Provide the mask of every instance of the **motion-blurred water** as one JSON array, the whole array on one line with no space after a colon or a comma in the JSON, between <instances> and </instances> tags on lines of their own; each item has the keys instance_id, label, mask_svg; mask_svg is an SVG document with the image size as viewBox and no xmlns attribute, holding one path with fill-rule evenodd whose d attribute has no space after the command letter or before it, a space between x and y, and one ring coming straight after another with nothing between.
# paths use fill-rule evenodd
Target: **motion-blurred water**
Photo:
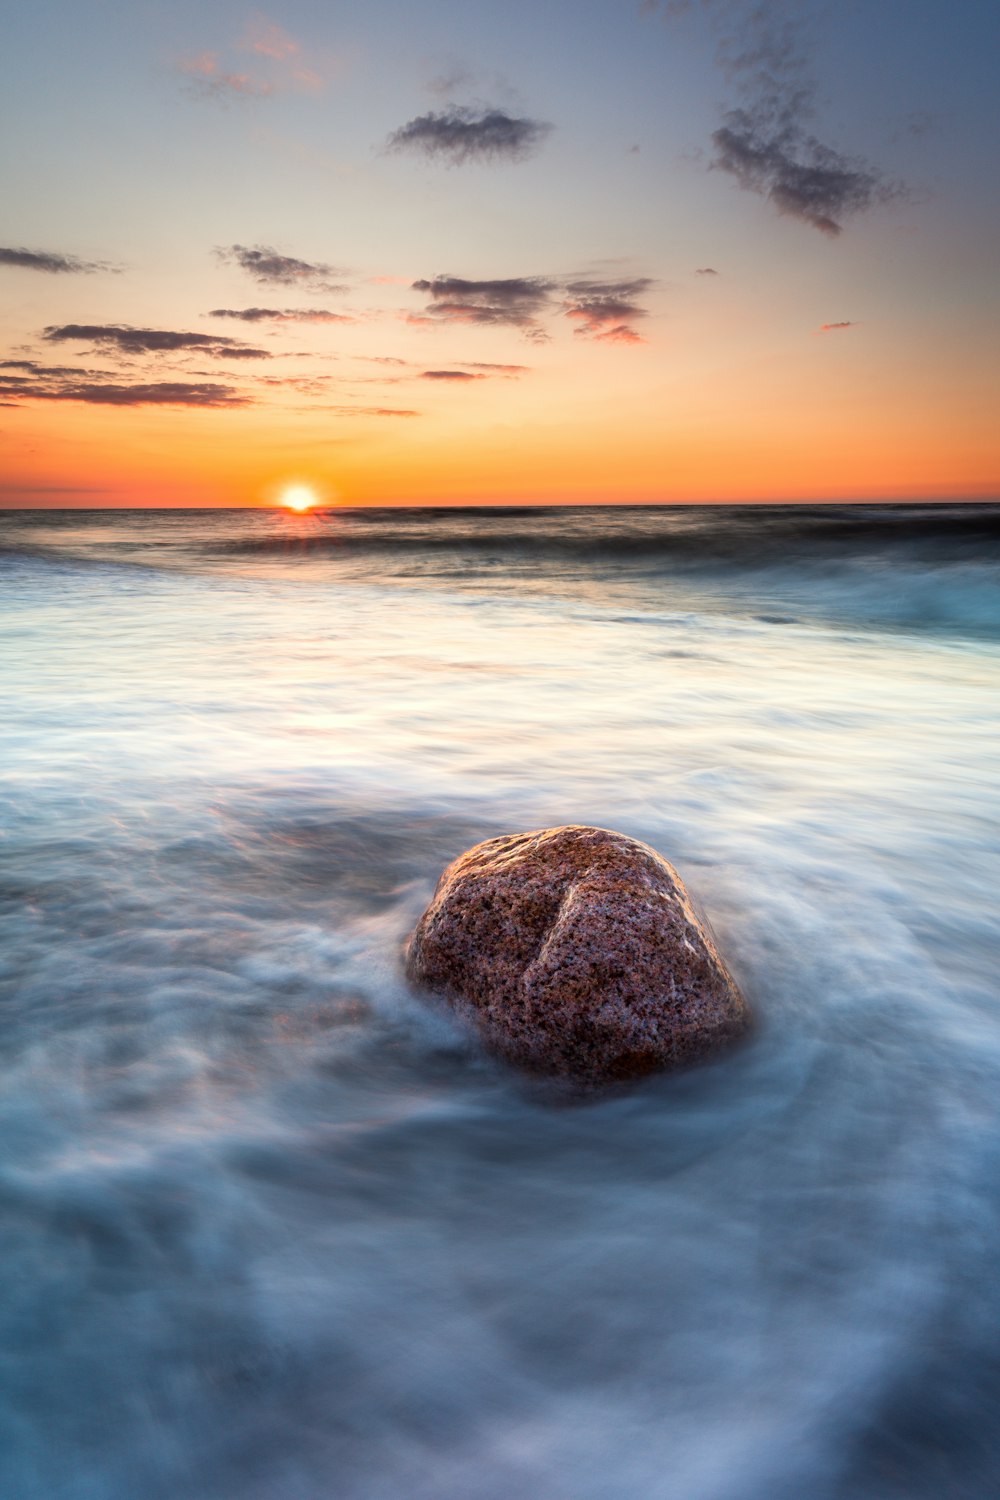
<instances>
[{"instance_id":1,"label":"motion-blurred water","mask_svg":"<svg viewBox=\"0 0 1000 1500\"><path fill-rule=\"evenodd\" d=\"M1000 1009L998 1005L1000 512L996 507L725 510L20 513L0 515L2 878L0 1186L0 1495L9 1500L983 1500L1000 1493ZM565 821L596 822L648 840L679 867L760 1017L752 1043L710 1067L567 1108L496 1064L402 982L399 949L445 862L480 837Z\"/></svg>"}]
</instances>

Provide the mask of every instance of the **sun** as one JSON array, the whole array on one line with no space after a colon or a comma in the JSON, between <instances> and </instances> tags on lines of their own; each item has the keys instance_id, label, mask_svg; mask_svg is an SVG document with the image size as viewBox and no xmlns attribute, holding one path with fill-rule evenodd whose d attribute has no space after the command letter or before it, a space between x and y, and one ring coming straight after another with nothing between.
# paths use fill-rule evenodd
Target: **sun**
<instances>
[{"instance_id":1,"label":"sun","mask_svg":"<svg viewBox=\"0 0 1000 1500\"><path fill-rule=\"evenodd\" d=\"M289 485L281 494L281 504L288 509L301 513L307 511L318 503L318 498L316 494L309 486L302 484Z\"/></svg>"}]
</instances>

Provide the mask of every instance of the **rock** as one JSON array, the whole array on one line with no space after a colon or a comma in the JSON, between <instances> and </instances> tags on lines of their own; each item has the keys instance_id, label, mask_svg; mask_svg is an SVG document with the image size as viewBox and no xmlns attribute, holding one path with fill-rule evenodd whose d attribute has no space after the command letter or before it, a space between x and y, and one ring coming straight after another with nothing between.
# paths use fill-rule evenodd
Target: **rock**
<instances>
[{"instance_id":1,"label":"rock","mask_svg":"<svg viewBox=\"0 0 1000 1500\"><path fill-rule=\"evenodd\" d=\"M737 1037L750 1025L749 1008L719 956L709 931L696 915L678 873L649 846L609 830L571 825L490 839L468 850L446 869L407 946L407 975L415 984L445 996L462 1016L474 1023L490 1047L519 1066L589 1084L625 1079L703 1059Z\"/></svg>"}]
</instances>

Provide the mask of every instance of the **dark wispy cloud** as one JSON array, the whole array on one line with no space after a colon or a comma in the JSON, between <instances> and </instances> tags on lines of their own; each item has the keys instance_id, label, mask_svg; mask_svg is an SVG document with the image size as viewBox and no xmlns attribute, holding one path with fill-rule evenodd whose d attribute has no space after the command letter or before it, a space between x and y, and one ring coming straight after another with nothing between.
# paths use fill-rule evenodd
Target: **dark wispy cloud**
<instances>
[{"instance_id":1,"label":"dark wispy cloud","mask_svg":"<svg viewBox=\"0 0 1000 1500\"><path fill-rule=\"evenodd\" d=\"M516 327L535 339L547 337L539 322L539 314L550 309L558 283L542 277L511 278L494 280L470 280L448 276L414 281L413 290L426 294L430 302L425 317L416 321Z\"/></svg>"},{"instance_id":2,"label":"dark wispy cloud","mask_svg":"<svg viewBox=\"0 0 1000 1500\"><path fill-rule=\"evenodd\" d=\"M412 409L401 409L375 406L369 407L343 405L322 408L337 415L346 416L359 416L383 418L412 418L420 415L419 411Z\"/></svg>"},{"instance_id":3,"label":"dark wispy cloud","mask_svg":"<svg viewBox=\"0 0 1000 1500\"><path fill-rule=\"evenodd\" d=\"M414 282L411 287L429 298L427 311L408 320L418 324L466 324L515 327L532 339L541 341L550 337L542 321L544 316L560 309L581 336L606 342L639 343L644 341L632 325L649 314L639 300L653 285L651 278L641 277L610 280L574 279L566 280L539 276L479 281L443 276ZM463 362L467 369L503 368L506 373L520 373L524 366L494 367Z\"/></svg>"},{"instance_id":4,"label":"dark wispy cloud","mask_svg":"<svg viewBox=\"0 0 1000 1500\"><path fill-rule=\"evenodd\" d=\"M821 324L818 332L823 333L835 332L848 329L857 326L856 322L851 320L844 320L840 321Z\"/></svg>"},{"instance_id":5,"label":"dark wispy cloud","mask_svg":"<svg viewBox=\"0 0 1000 1500\"><path fill-rule=\"evenodd\" d=\"M712 140L716 150L713 166L733 175L741 187L757 193L769 200L780 213L794 217L833 237L841 232L843 219L892 198L896 193L875 170L826 146L804 128L803 121L790 112L782 101L766 100L749 109L729 110L723 126L713 132Z\"/></svg>"},{"instance_id":6,"label":"dark wispy cloud","mask_svg":"<svg viewBox=\"0 0 1000 1500\"><path fill-rule=\"evenodd\" d=\"M252 307L243 309L213 309L208 315L212 317L232 319L250 323L272 322L279 323L301 323L314 324L347 323L355 321L351 316L324 309L279 309Z\"/></svg>"},{"instance_id":7,"label":"dark wispy cloud","mask_svg":"<svg viewBox=\"0 0 1000 1500\"><path fill-rule=\"evenodd\" d=\"M565 287L566 296L565 315L576 324L575 332L579 335L605 342L640 343L644 341L632 325L634 321L646 317L648 312L636 299L646 293L653 284L651 278L633 278L611 281L580 280L568 282Z\"/></svg>"},{"instance_id":8,"label":"dark wispy cloud","mask_svg":"<svg viewBox=\"0 0 1000 1500\"><path fill-rule=\"evenodd\" d=\"M87 261L73 255L6 247L0 249L0 265L32 270L50 274L72 274L102 272L114 272L120 269L106 262Z\"/></svg>"},{"instance_id":9,"label":"dark wispy cloud","mask_svg":"<svg viewBox=\"0 0 1000 1500\"><path fill-rule=\"evenodd\" d=\"M134 328L127 325L90 325L69 324L46 326L43 336L48 342L86 342L103 349L130 355L195 351L216 358L239 359L259 359L272 357L268 351L248 346L228 337L168 330Z\"/></svg>"},{"instance_id":10,"label":"dark wispy cloud","mask_svg":"<svg viewBox=\"0 0 1000 1500\"><path fill-rule=\"evenodd\" d=\"M714 267L701 267L696 269L695 274L701 276L717 276L719 273Z\"/></svg>"},{"instance_id":11,"label":"dark wispy cloud","mask_svg":"<svg viewBox=\"0 0 1000 1500\"><path fill-rule=\"evenodd\" d=\"M426 370L421 373L420 378L428 380L450 382L465 382L486 379L484 372L474 372L467 370L445 370Z\"/></svg>"},{"instance_id":12,"label":"dark wispy cloud","mask_svg":"<svg viewBox=\"0 0 1000 1500\"><path fill-rule=\"evenodd\" d=\"M280 253L272 247L259 245L250 247L238 244L227 247L219 247L215 252L222 261L235 264L248 273L258 284L287 287L296 287L303 290L329 293L346 291L346 286L332 282L330 278L341 274L330 264L319 262L311 262Z\"/></svg>"},{"instance_id":13,"label":"dark wispy cloud","mask_svg":"<svg viewBox=\"0 0 1000 1500\"><path fill-rule=\"evenodd\" d=\"M474 362L462 362L466 368L510 378L515 378L528 371L529 367L521 364L501 363L476 361Z\"/></svg>"},{"instance_id":14,"label":"dark wispy cloud","mask_svg":"<svg viewBox=\"0 0 1000 1500\"><path fill-rule=\"evenodd\" d=\"M257 376L257 383L264 386L282 389L291 389L303 394L320 394L327 393L333 380L332 376L318 375L284 375L280 376Z\"/></svg>"},{"instance_id":15,"label":"dark wispy cloud","mask_svg":"<svg viewBox=\"0 0 1000 1500\"><path fill-rule=\"evenodd\" d=\"M25 372L37 376L57 376L84 375L92 373L84 367L76 366L67 367L61 366L49 366L40 364L35 361L26 359L0 360L0 369L13 369Z\"/></svg>"},{"instance_id":16,"label":"dark wispy cloud","mask_svg":"<svg viewBox=\"0 0 1000 1500\"><path fill-rule=\"evenodd\" d=\"M822 17L819 9L797 0L653 0L644 0L643 9L658 10L675 22L696 11L707 17L717 36L717 62L736 95L732 106L724 111L721 124L712 134L714 153L709 167L729 173L742 189L762 196L781 214L797 219L831 237L840 234L845 219L899 196L902 191L869 162L824 143L815 132L817 90L808 62L813 45L808 29Z\"/></svg>"},{"instance_id":17,"label":"dark wispy cloud","mask_svg":"<svg viewBox=\"0 0 1000 1500\"><path fill-rule=\"evenodd\" d=\"M385 146L389 151L413 151L432 159L440 159L451 165L462 165L472 162L522 161L534 154L553 127L549 124L526 117L512 115L497 107L478 108L453 104L441 111L432 111L412 119L389 136Z\"/></svg>"},{"instance_id":18,"label":"dark wispy cloud","mask_svg":"<svg viewBox=\"0 0 1000 1500\"><path fill-rule=\"evenodd\" d=\"M419 378L429 380L462 382L495 378L514 379L527 371L528 367L523 365L476 361L461 361L458 368L429 370L422 371Z\"/></svg>"},{"instance_id":19,"label":"dark wispy cloud","mask_svg":"<svg viewBox=\"0 0 1000 1500\"><path fill-rule=\"evenodd\" d=\"M105 485L95 486L32 485L15 484L0 484L0 492L7 494L13 493L28 494L57 494L61 495L76 494L108 494L108 489Z\"/></svg>"},{"instance_id":20,"label":"dark wispy cloud","mask_svg":"<svg viewBox=\"0 0 1000 1500\"><path fill-rule=\"evenodd\" d=\"M0 395L18 398L13 404L19 405L24 401L69 402L118 407L130 407L156 405L182 407L229 407L249 405L248 398L232 386L217 383L173 382L129 383L99 381L51 380L0 376Z\"/></svg>"},{"instance_id":21,"label":"dark wispy cloud","mask_svg":"<svg viewBox=\"0 0 1000 1500\"><path fill-rule=\"evenodd\" d=\"M477 83L477 75L464 63L452 58L444 69L429 79L427 86L430 92L440 98L453 98L458 94L472 92Z\"/></svg>"}]
</instances>

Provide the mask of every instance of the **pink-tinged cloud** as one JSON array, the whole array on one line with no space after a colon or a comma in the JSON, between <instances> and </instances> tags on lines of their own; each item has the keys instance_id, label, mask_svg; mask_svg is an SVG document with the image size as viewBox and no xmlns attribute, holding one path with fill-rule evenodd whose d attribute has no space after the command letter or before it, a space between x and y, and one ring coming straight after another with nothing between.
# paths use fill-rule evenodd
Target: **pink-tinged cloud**
<instances>
[{"instance_id":1,"label":"pink-tinged cloud","mask_svg":"<svg viewBox=\"0 0 1000 1500\"><path fill-rule=\"evenodd\" d=\"M700 267L696 269L696 275L703 276L717 276L719 273L714 267Z\"/></svg>"},{"instance_id":2,"label":"pink-tinged cloud","mask_svg":"<svg viewBox=\"0 0 1000 1500\"><path fill-rule=\"evenodd\" d=\"M836 322L826 323L820 326L818 332L822 333L826 333L844 330L857 326L856 322L849 320L845 320Z\"/></svg>"},{"instance_id":3,"label":"pink-tinged cloud","mask_svg":"<svg viewBox=\"0 0 1000 1500\"><path fill-rule=\"evenodd\" d=\"M179 66L184 72L194 76L212 77L217 75L219 70L217 55L206 51L181 60Z\"/></svg>"},{"instance_id":4,"label":"pink-tinged cloud","mask_svg":"<svg viewBox=\"0 0 1000 1500\"><path fill-rule=\"evenodd\" d=\"M627 325L619 324L605 329L598 333L590 335L595 341L612 343L633 344L644 344L648 341ZM583 333L584 329L576 329L576 333Z\"/></svg>"},{"instance_id":5,"label":"pink-tinged cloud","mask_svg":"<svg viewBox=\"0 0 1000 1500\"><path fill-rule=\"evenodd\" d=\"M221 68L217 54L209 52L204 52L180 61L179 68L191 81L188 90L198 97L213 99L223 102L230 98L265 98L274 93L274 86L243 72L226 71Z\"/></svg>"},{"instance_id":6,"label":"pink-tinged cloud","mask_svg":"<svg viewBox=\"0 0 1000 1500\"><path fill-rule=\"evenodd\" d=\"M529 339L542 340L549 337L538 320L540 314L549 309L557 283L542 277L524 277L489 280L470 280L447 275L412 282L413 289L425 294L429 301L427 313L420 317L411 316L406 320L417 326L439 323L481 326L505 326L519 328Z\"/></svg>"},{"instance_id":7,"label":"pink-tinged cloud","mask_svg":"<svg viewBox=\"0 0 1000 1500\"><path fill-rule=\"evenodd\" d=\"M645 293L653 284L650 278L641 277L608 282L578 280L566 284L568 298L564 308L566 317L579 325L574 331L578 335L598 341L634 344L645 342L632 326L633 321L647 316L646 310L635 299Z\"/></svg>"},{"instance_id":8,"label":"pink-tinged cloud","mask_svg":"<svg viewBox=\"0 0 1000 1500\"><path fill-rule=\"evenodd\" d=\"M249 28L244 46L248 50L277 61L282 61L299 53L300 45L278 25L269 22L263 17L257 17Z\"/></svg>"},{"instance_id":9,"label":"pink-tinged cloud","mask_svg":"<svg viewBox=\"0 0 1000 1500\"><path fill-rule=\"evenodd\" d=\"M258 62L251 73L215 51L202 51L181 59L177 66L190 80L187 91L196 97L226 102L232 99L264 98L286 89L302 89L313 92L323 87L323 77L302 61L300 44L281 28L259 16L232 52L252 55Z\"/></svg>"},{"instance_id":10,"label":"pink-tinged cloud","mask_svg":"<svg viewBox=\"0 0 1000 1500\"><path fill-rule=\"evenodd\" d=\"M424 293L429 300L425 313L404 315L410 325L427 327L437 324L466 324L476 326L506 326L520 329L526 337L540 342L550 338L541 318L559 309L553 295L563 293L561 309L565 316L579 325L575 331L586 338L608 342L637 343L645 342L631 325L648 314L638 300L654 284L649 277L637 277L606 281L584 279L564 280L538 276L476 281L450 276L440 276L412 282L412 289ZM469 369L477 367L471 362L464 362Z\"/></svg>"},{"instance_id":11,"label":"pink-tinged cloud","mask_svg":"<svg viewBox=\"0 0 1000 1500\"><path fill-rule=\"evenodd\" d=\"M269 22L263 17L258 17L252 24L242 44L242 49L268 59L277 66L274 70L282 86L288 85L311 92L316 92L324 86L324 80L320 73L301 63L302 45L276 24Z\"/></svg>"}]
</instances>

